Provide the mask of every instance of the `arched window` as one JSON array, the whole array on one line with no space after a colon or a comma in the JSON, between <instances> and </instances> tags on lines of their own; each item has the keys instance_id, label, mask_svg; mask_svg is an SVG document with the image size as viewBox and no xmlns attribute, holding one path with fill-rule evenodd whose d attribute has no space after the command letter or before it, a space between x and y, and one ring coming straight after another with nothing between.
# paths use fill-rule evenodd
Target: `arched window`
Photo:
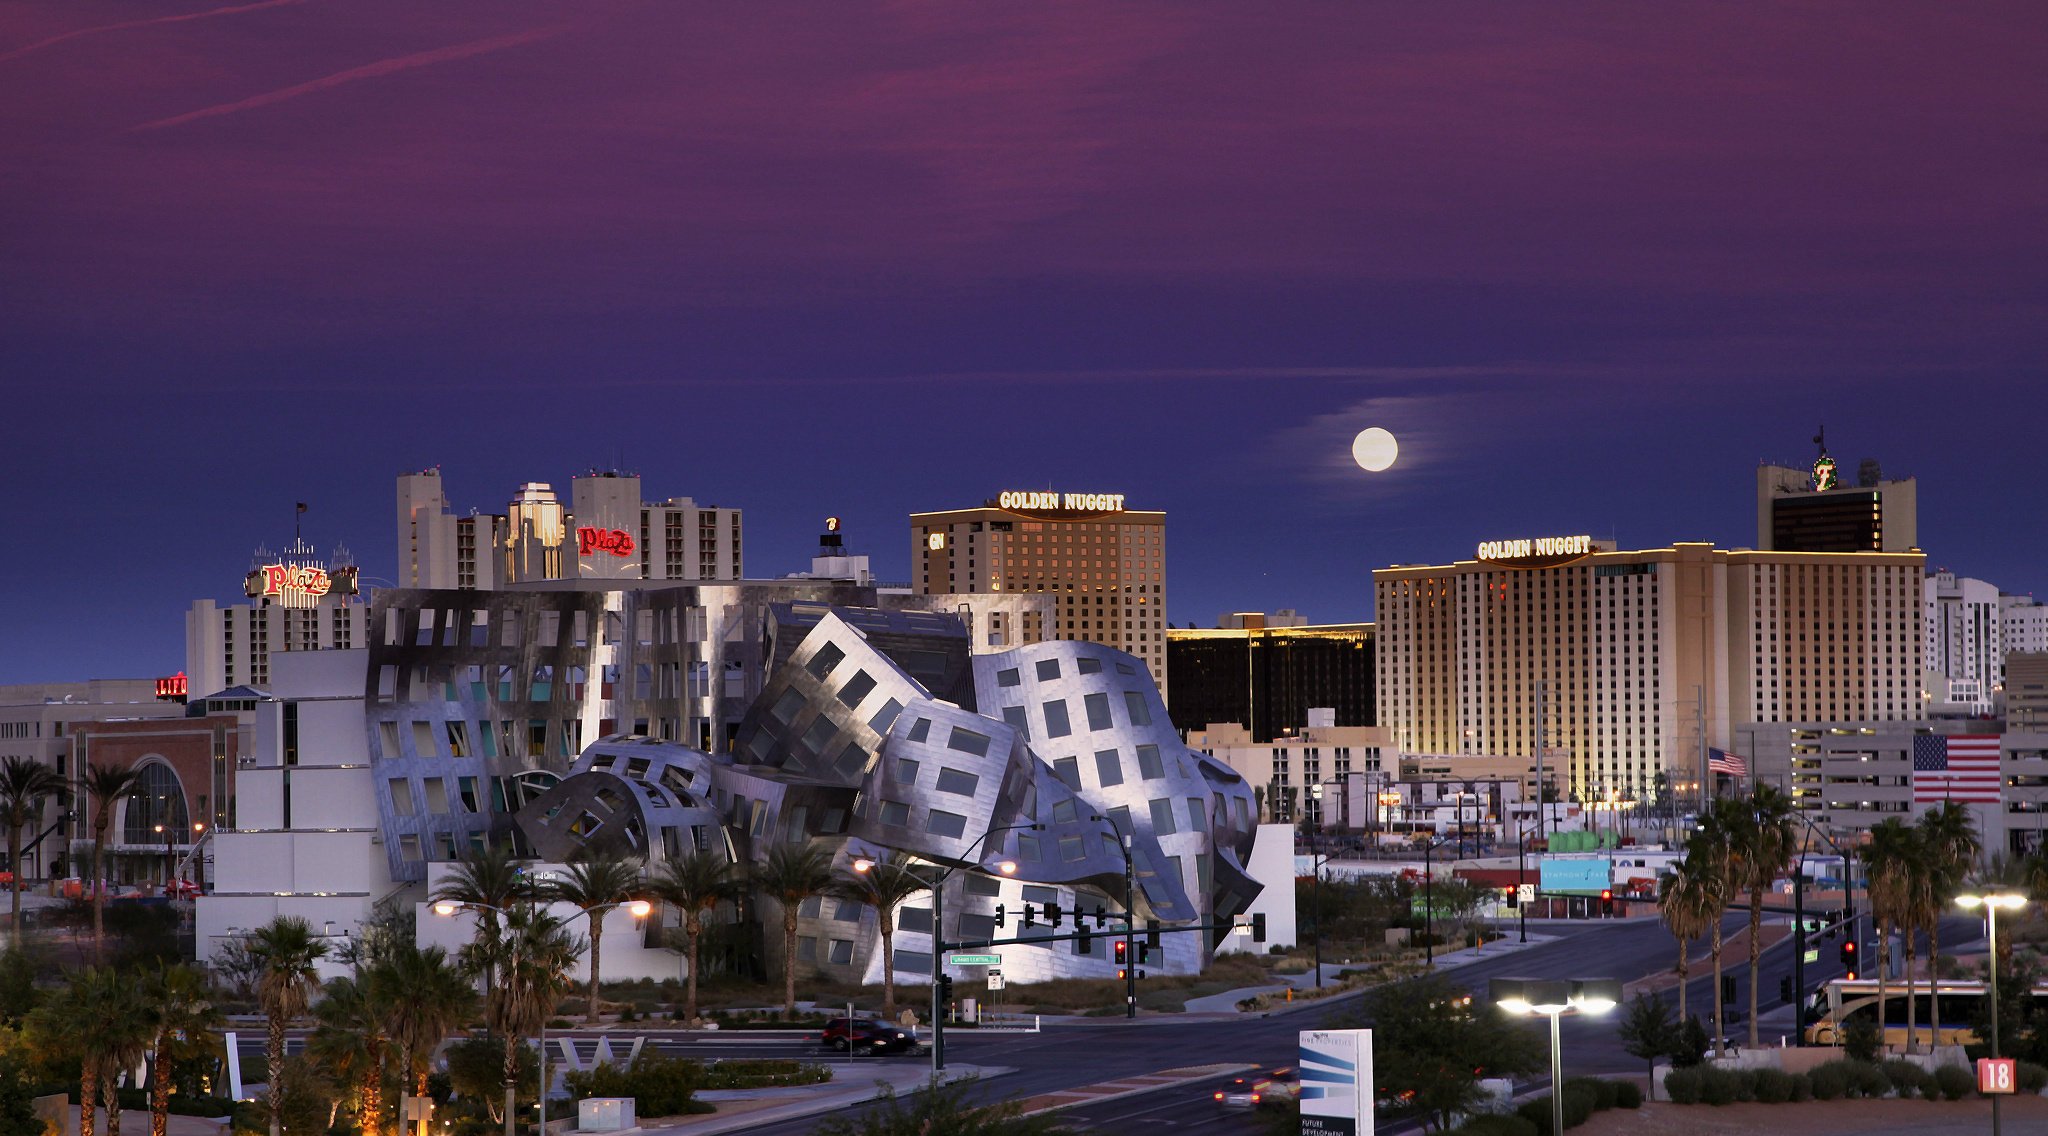
<instances>
[{"instance_id":1,"label":"arched window","mask_svg":"<svg viewBox=\"0 0 2048 1136\"><path fill-rule=\"evenodd\" d=\"M125 800L122 842L128 845L162 845L168 832L174 845L188 845L191 840L189 815L181 783L172 768L158 761L150 761L137 767L137 786ZM156 831L158 825L165 826L165 834Z\"/></svg>"}]
</instances>

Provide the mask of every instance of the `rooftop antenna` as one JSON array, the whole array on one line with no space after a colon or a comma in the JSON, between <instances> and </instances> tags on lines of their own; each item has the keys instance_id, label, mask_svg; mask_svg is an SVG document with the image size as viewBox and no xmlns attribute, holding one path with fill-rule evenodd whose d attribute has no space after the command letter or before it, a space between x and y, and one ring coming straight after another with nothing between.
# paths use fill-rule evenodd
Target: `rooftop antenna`
<instances>
[{"instance_id":1,"label":"rooftop antenna","mask_svg":"<svg viewBox=\"0 0 2048 1136\"><path fill-rule=\"evenodd\" d=\"M1812 440L1818 448L1817 457L1823 457L1827 456L1827 448L1825 442L1825 428L1823 423L1818 429L1817 433Z\"/></svg>"},{"instance_id":2,"label":"rooftop antenna","mask_svg":"<svg viewBox=\"0 0 2048 1136\"><path fill-rule=\"evenodd\" d=\"M301 520L308 510L308 505L305 501L296 502L294 529L295 543L299 541L301 534Z\"/></svg>"}]
</instances>

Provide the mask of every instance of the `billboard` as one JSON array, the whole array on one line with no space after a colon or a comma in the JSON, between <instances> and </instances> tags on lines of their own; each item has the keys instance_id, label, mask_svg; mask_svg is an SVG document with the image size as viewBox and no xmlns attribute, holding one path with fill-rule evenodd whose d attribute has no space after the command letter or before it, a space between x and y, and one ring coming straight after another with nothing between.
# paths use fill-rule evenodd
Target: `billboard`
<instances>
[{"instance_id":1,"label":"billboard","mask_svg":"<svg viewBox=\"0 0 2048 1136\"><path fill-rule=\"evenodd\" d=\"M1374 1097L1372 1030L1356 1029L1299 1032L1300 1132L1305 1136L1370 1136L1373 1131Z\"/></svg>"},{"instance_id":2,"label":"billboard","mask_svg":"<svg viewBox=\"0 0 2048 1136\"><path fill-rule=\"evenodd\" d=\"M1611 861L1605 857L1566 858L1545 856L1539 861L1541 890L1546 894L1574 894L1597 895L1602 891L1610 888Z\"/></svg>"}]
</instances>

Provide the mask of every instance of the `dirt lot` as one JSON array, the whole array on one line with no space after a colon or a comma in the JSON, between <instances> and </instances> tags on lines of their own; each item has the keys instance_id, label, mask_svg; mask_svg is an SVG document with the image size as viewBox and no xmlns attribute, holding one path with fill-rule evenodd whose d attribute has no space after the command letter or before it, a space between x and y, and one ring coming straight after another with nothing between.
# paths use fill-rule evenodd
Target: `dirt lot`
<instances>
[{"instance_id":1,"label":"dirt lot","mask_svg":"<svg viewBox=\"0 0 2048 1136\"><path fill-rule=\"evenodd\" d=\"M1580 1136L1765 1136L1777 1133L1819 1136L1980 1136L1990 1130L1990 1102L1984 1099L1949 1102L1880 1099L1768 1105L1755 1103L1722 1106L1647 1104L1640 1110L1596 1113L1585 1125L1573 1131ZM2002 1129L2010 1134L2048 1132L2048 1098L2038 1096L2009 1098L2002 1107Z\"/></svg>"}]
</instances>

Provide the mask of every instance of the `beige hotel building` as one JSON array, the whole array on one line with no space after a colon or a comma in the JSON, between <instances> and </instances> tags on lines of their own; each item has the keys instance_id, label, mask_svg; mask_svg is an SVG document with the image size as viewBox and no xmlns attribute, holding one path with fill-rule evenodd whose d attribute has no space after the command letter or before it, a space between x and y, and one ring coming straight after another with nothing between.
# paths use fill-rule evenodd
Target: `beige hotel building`
<instances>
[{"instance_id":1,"label":"beige hotel building","mask_svg":"<svg viewBox=\"0 0 2048 1136\"><path fill-rule=\"evenodd\" d=\"M1697 791L1704 745L1743 753L1733 728L1737 723L1908 720L1921 717L1923 553L1814 553L1723 550L1704 542L1627 552L1582 536L1486 542L1472 559L1441 566L1394 566L1373 573L1379 639L1375 696L1381 720L1402 752L1530 757L1536 750L1540 695L1545 759L1566 764L1569 791L1581 799L1653 799L1659 771L1681 798Z\"/></svg>"},{"instance_id":2,"label":"beige hotel building","mask_svg":"<svg viewBox=\"0 0 2048 1136\"><path fill-rule=\"evenodd\" d=\"M1164 546L1165 512L1128 510L1122 494L1007 491L979 507L911 514L912 588L915 594L982 593L1044 594L1054 597L1051 627L1041 614L1026 610L1015 628L990 628L1012 645L1047 640L1081 640L1110 646L1142 659L1164 693L1167 684Z\"/></svg>"}]
</instances>

